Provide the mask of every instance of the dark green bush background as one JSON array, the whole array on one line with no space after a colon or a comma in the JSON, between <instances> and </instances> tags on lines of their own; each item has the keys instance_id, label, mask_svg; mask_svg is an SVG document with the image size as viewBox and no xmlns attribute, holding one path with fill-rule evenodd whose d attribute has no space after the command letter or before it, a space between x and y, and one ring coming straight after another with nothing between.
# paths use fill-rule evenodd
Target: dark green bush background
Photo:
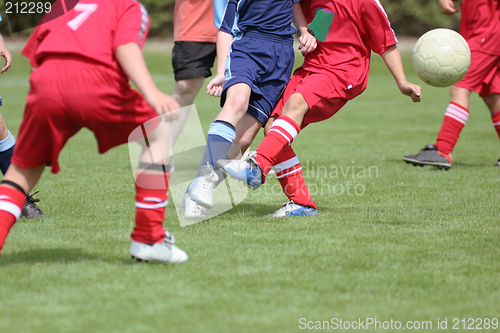
<instances>
[{"instance_id":1,"label":"dark green bush background","mask_svg":"<svg viewBox=\"0 0 500 333\"><path fill-rule=\"evenodd\" d=\"M398 35L418 36L431 29L437 27L458 28L459 14L452 17L442 14L439 9L438 0L380 0L385 8L391 22L393 28ZM150 36L155 37L172 37L172 31L173 11L175 0L143 0L142 2L149 11L151 19ZM0 25L0 32L4 35L10 35L12 31L4 13L4 0L0 0L0 11L4 20ZM21 30L24 26L28 27L34 22L18 22L17 30ZM12 34L15 37L29 34L29 30L20 33Z\"/></svg>"}]
</instances>

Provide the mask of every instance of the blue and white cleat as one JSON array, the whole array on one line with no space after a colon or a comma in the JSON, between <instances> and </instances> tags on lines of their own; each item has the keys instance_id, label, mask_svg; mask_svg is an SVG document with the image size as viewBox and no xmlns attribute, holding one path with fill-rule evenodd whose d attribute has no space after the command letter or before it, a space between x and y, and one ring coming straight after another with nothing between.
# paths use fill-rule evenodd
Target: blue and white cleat
<instances>
[{"instance_id":1,"label":"blue and white cleat","mask_svg":"<svg viewBox=\"0 0 500 333\"><path fill-rule=\"evenodd\" d=\"M224 173L244 183L249 187L255 190L262 184L262 171L255 159L256 152L251 152L246 159L234 160L218 160L217 164L221 169Z\"/></svg>"},{"instance_id":2,"label":"blue and white cleat","mask_svg":"<svg viewBox=\"0 0 500 333\"><path fill-rule=\"evenodd\" d=\"M271 217L277 217L279 218L293 216L316 216L318 213L316 208L304 206L297 204L293 201L290 201L282 205L282 207L275 212L266 216Z\"/></svg>"}]
</instances>

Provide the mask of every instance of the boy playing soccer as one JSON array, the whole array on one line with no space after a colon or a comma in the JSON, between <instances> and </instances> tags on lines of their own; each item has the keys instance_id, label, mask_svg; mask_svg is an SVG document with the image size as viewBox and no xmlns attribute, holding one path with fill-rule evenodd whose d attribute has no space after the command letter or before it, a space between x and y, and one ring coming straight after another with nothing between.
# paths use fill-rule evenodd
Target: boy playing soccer
<instances>
[{"instance_id":1,"label":"boy playing soccer","mask_svg":"<svg viewBox=\"0 0 500 333\"><path fill-rule=\"evenodd\" d=\"M230 0L226 1L214 1L214 23L219 29L217 37L217 46L218 68L216 77L207 85L207 93L213 96L221 96L221 111L209 128L206 149L198 170L197 177L188 187L184 197L185 215L191 217L207 215L213 204L213 189L223 178L223 174L217 171L215 162L227 156L231 145L237 145L243 152L250 145L261 127L265 125L281 91L290 78L294 60L293 35L296 31L292 24L292 19L301 33L300 41L302 52L305 54L315 49L316 41L309 31L299 4L297 0L266 0L262 1L248 0Z\"/></svg>"},{"instance_id":2,"label":"boy playing soccer","mask_svg":"<svg viewBox=\"0 0 500 333\"><path fill-rule=\"evenodd\" d=\"M441 128L434 145L430 144L426 145L419 154L404 156L403 160L416 166L432 165L442 169L448 169L453 165L452 153L460 134L468 119L469 113L469 100L472 92L478 92L489 109L494 128L500 138L500 0L466 0L461 2L462 15L459 32L466 39L471 51L471 66L463 79L450 88L450 102L447 108ZM442 13L450 15L457 13L458 9L452 0L439 0ZM494 166L500 167L500 159Z\"/></svg>"},{"instance_id":3,"label":"boy playing soccer","mask_svg":"<svg viewBox=\"0 0 500 333\"><path fill-rule=\"evenodd\" d=\"M30 88L25 111L11 165L0 185L0 250L10 230L20 215L26 193L32 189L39 180L46 165L50 165L53 173L59 172L58 156L68 139L77 133L83 126L93 131L98 142L99 152L103 153L115 146L128 142L129 134L139 126L148 134L149 144L152 150L163 144L151 134L152 127L143 124L162 114L178 108L175 100L157 89L148 71L141 53L141 48L146 38L149 22L147 11L140 3L132 0L81 0L70 12L36 27L22 53L27 56L35 69L30 76ZM168 167L162 162L148 161L149 151L144 150L136 177L135 227L131 236L130 255L141 260L154 260L166 263L182 262L188 259L186 253L173 245L173 237L163 229L169 176ZM142 95L129 86L129 79L135 84ZM162 123L152 121L159 127Z\"/></svg>"},{"instance_id":4,"label":"boy playing soccer","mask_svg":"<svg viewBox=\"0 0 500 333\"><path fill-rule=\"evenodd\" d=\"M211 70L213 66L216 54L216 40L217 30L213 24L213 7L212 0L178 0L175 2L173 27L174 29L174 47L172 53L172 64L174 72L175 84L172 96L179 104L182 107L191 105L202 86L205 78L212 75Z\"/></svg>"},{"instance_id":5,"label":"boy playing soccer","mask_svg":"<svg viewBox=\"0 0 500 333\"><path fill-rule=\"evenodd\" d=\"M303 65L295 71L291 79L273 112L273 116L279 116L273 123L271 128L255 153L251 154L246 160L219 160L218 164L224 172L254 188L258 188L264 181L271 167L279 163L279 159L288 161L285 166L291 172L301 169L291 146L301 129L309 124L330 118L349 101L363 92L367 84L370 56L372 51L381 55L386 65L392 74L401 92L417 103L421 97L420 87L407 81L404 72L400 55L396 45L397 40L382 6L378 0L311 0L302 5L307 21L313 23L314 17L331 17L326 32L317 31L326 36L324 43L319 41L317 49L306 57Z\"/></svg>"}]
</instances>

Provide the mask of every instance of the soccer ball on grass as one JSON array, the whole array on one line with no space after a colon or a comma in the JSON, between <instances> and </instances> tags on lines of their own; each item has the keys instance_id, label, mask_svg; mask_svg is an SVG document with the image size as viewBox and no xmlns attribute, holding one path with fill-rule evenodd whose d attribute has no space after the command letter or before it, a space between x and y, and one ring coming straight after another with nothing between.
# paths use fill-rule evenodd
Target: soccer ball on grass
<instances>
[{"instance_id":1,"label":"soccer ball on grass","mask_svg":"<svg viewBox=\"0 0 500 333\"><path fill-rule=\"evenodd\" d=\"M412 57L414 69L419 77L426 83L435 87L445 87L453 85L462 79L467 72L470 65L471 57L470 50L464 38L454 30L440 28L438 29L430 30L419 38L414 48Z\"/></svg>"}]
</instances>

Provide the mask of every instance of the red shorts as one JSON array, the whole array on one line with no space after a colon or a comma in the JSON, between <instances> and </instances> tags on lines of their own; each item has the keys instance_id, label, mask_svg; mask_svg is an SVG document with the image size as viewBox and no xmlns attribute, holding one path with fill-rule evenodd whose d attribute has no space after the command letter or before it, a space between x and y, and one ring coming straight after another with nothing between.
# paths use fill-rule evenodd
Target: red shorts
<instances>
[{"instance_id":1,"label":"red shorts","mask_svg":"<svg viewBox=\"0 0 500 333\"><path fill-rule=\"evenodd\" d=\"M299 93L303 96L309 107L309 112L305 115L301 128L305 128L308 124L325 120L331 117L341 109L348 101L346 98L340 97L339 93L335 90L332 82L335 78L327 73L316 73L307 71L299 67L294 73L273 111L271 116L280 116L283 108L286 102L292 94Z\"/></svg>"},{"instance_id":2,"label":"red shorts","mask_svg":"<svg viewBox=\"0 0 500 333\"><path fill-rule=\"evenodd\" d=\"M114 147L128 142L130 133L138 126L158 116L155 111L136 90L131 89L127 79L118 73L103 66L77 60L48 59L30 75L30 88L24 114L11 163L24 168L33 168L43 165L51 165L51 171L56 174L59 170L58 155L68 140L82 128L86 127L93 131L98 143L99 153L103 153Z\"/></svg>"},{"instance_id":3,"label":"red shorts","mask_svg":"<svg viewBox=\"0 0 500 333\"><path fill-rule=\"evenodd\" d=\"M471 51L471 64L467 73L463 79L456 84L456 86L472 91L478 92L481 97L487 96L500 93L500 56L488 54L477 51Z\"/></svg>"}]
</instances>

